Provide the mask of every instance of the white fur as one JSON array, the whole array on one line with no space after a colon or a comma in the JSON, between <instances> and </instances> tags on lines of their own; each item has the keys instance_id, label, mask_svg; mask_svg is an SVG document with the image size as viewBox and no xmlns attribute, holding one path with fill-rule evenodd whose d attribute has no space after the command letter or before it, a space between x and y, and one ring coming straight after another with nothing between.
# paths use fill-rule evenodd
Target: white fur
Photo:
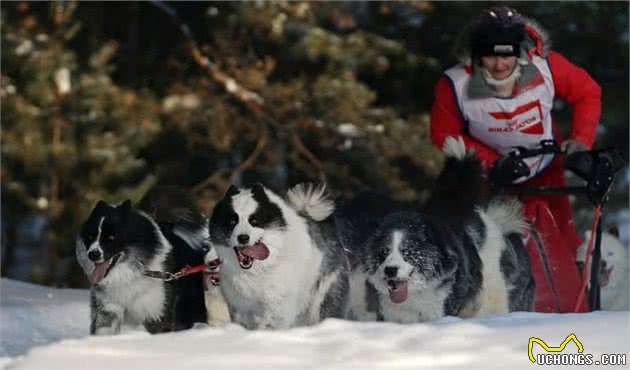
<instances>
[{"instance_id":1,"label":"white fur","mask_svg":"<svg viewBox=\"0 0 630 370\"><path fill-rule=\"evenodd\" d=\"M383 263L381 265L377 273L384 277L386 276L384 271L386 267L398 267L398 273L397 278L408 278L414 270L413 266L404 260L400 250L402 242L405 236L404 232L399 230L395 230L392 234L390 249L390 253Z\"/></svg>"},{"instance_id":2,"label":"white fur","mask_svg":"<svg viewBox=\"0 0 630 370\"><path fill-rule=\"evenodd\" d=\"M99 221L98 232L94 242L87 249L80 236L77 236L75 243L75 250L78 262L84 271L86 275L90 276L94 268L94 263L89 259L88 254L90 251L97 250L103 255L103 252L99 242L100 238L102 224L104 220L104 217Z\"/></svg>"},{"instance_id":3,"label":"white fur","mask_svg":"<svg viewBox=\"0 0 630 370\"><path fill-rule=\"evenodd\" d=\"M232 198L232 202L234 210L239 216L239 220L232 233L230 241L230 247L241 245L238 241L238 236L242 234L249 235L251 244L261 239L265 231L261 228L252 226L249 222L249 218L256 210L258 206L257 202L254 199L251 190L243 190Z\"/></svg>"},{"instance_id":4,"label":"white fur","mask_svg":"<svg viewBox=\"0 0 630 370\"><path fill-rule=\"evenodd\" d=\"M208 240L209 235L208 234L207 228L204 227L202 228L194 234L191 234L188 230L178 227L173 228L173 233L188 244L192 249L197 247L206 240Z\"/></svg>"},{"instance_id":5,"label":"white fur","mask_svg":"<svg viewBox=\"0 0 630 370\"><path fill-rule=\"evenodd\" d=\"M475 154L475 150L473 149L467 151L463 138L460 136L454 137L450 136L445 139L442 149L445 156L460 160L464 160L466 157L471 156Z\"/></svg>"},{"instance_id":6,"label":"white fur","mask_svg":"<svg viewBox=\"0 0 630 370\"><path fill-rule=\"evenodd\" d=\"M380 294L379 299L380 307L385 321L404 323L415 323L433 320L444 316L444 303L450 292L450 288L438 288L439 282L436 281L429 285L424 287L422 291L415 290L412 292L413 281L411 279L408 286L409 292L409 296L404 302L397 304L392 302L389 298L388 293Z\"/></svg>"},{"instance_id":7,"label":"white fur","mask_svg":"<svg viewBox=\"0 0 630 370\"><path fill-rule=\"evenodd\" d=\"M217 253L217 249L214 245L210 245L210 247L204 256L204 263L209 263L216 260L219 257Z\"/></svg>"},{"instance_id":8,"label":"white fur","mask_svg":"<svg viewBox=\"0 0 630 370\"><path fill-rule=\"evenodd\" d=\"M479 211L479 214L486 228L485 239L479 250L479 255L482 262L482 287L478 297L478 311L471 316L490 314L506 313L509 311L508 286L501 271L500 264L501 256L506 247L503 230L499 226L489 215L484 212Z\"/></svg>"},{"instance_id":9,"label":"white fur","mask_svg":"<svg viewBox=\"0 0 630 370\"><path fill-rule=\"evenodd\" d=\"M323 303L327 293L334 283L338 281L340 273L336 271L321 278L320 283L314 293L310 304L312 308L308 311L307 325L313 325L320 322L321 307Z\"/></svg>"},{"instance_id":10,"label":"white fur","mask_svg":"<svg viewBox=\"0 0 630 370\"><path fill-rule=\"evenodd\" d=\"M629 261L628 250L616 237L609 233L603 231L601 242L601 258L606 261L608 267L612 266L613 270L610 272L609 283L601 288L601 306L602 310L628 310L630 307L629 299L630 279ZM584 242L579 248L577 252L577 261L584 262L588 246L588 242L591 233L587 230L584 237ZM592 262L592 255L589 261Z\"/></svg>"},{"instance_id":11,"label":"white fur","mask_svg":"<svg viewBox=\"0 0 630 370\"><path fill-rule=\"evenodd\" d=\"M323 255L309 235L306 220L274 193L264 189L270 200L280 208L287 225L284 229L261 229L242 224L256 210L256 204L249 190L243 190L232 198L232 204L235 211L239 216L239 221L230 238L231 246L217 246L217 252L222 261L222 269L221 290L227 302L234 321L248 328L285 328L308 324L305 319L312 316L308 311L320 307L313 307L313 288L319 276ZM248 270L241 269L232 247L236 244L238 234L246 231L255 240L261 240L269 249L271 255L264 261L254 261L253 266Z\"/></svg>"},{"instance_id":12,"label":"white fur","mask_svg":"<svg viewBox=\"0 0 630 370\"><path fill-rule=\"evenodd\" d=\"M515 287L506 281L500 267L500 260L502 252L507 247L505 237L510 234L515 233L523 235L529 227L522 214L522 205L518 200L514 199L500 198L490 202L485 212L480 212L487 229L487 238L485 247L491 242L490 248L484 252L482 248L480 256L484 265L483 275L484 283L484 290L479 314L492 313L503 313L503 290L507 288L506 295L507 313L509 310L509 292Z\"/></svg>"},{"instance_id":13,"label":"white fur","mask_svg":"<svg viewBox=\"0 0 630 370\"><path fill-rule=\"evenodd\" d=\"M220 286L214 286L210 284L204 295L207 313L207 322L210 327L219 327L223 326L231 321L228 307L221 291ZM215 247L211 245L204 257L204 262L207 263L211 262L219 258ZM216 269L220 272L221 266Z\"/></svg>"},{"instance_id":14,"label":"white fur","mask_svg":"<svg viewBox=\"0 0 630 370\"><path fill-rule=\"evenodd\" d=\"M488 217L498 225L504 235L514 233L522 234L527 230L528 226L522 215L522 205L517 199L496 199L491 201L486 210Z\"/></svg>"},{"instance_id":15,"label":"white fur","mask_svg":"<svg viewBox=\"0 0 630 370\"><path fill-rule=\"evenodd\" d=\"M316 221L321 221L327 218L334 210L334 203L328 198L325 185L316 186L315 184L299 184L291 188L287 193L287 198L290 205L299 213Z\"/></svg>"},{"instance_id":16,"label":"white fur","mask_svg":"<svg viewBox=\"0 0 630 370\"><path fill-rule=\"evenodd\" d=\"M228 307L219 287L209 286L204 295L207 313L207 322L210 327L221 327L230 322L231 321Z\"/></svg>"},{"instance_id":17,"label":"white fur","mask_svg":"<svg viewBox=\"0 0 630 370\"><path fill-rule=\"evenodd\" d=\"M117 319L112 320L111 326L103 326L95 328L95 335L114 335L120 333L122 322L123 324L124 312L124 308L118 304L109 303L106 301L102 301L103 307L108 313L113 313Z\"/></svg>"},{"instance_id":18,"label":"white fur","mask_svg":"<svg viewBox=\"0 0 630 370\"><path fill-rule=\"evenodd\" d=\"M91 274L94 267L94 264L89 260L85 244L83 242L80 236L77 236L75 243L75 250L78 262L81 267L86 275L88 276Z\"/></svg>"},{"instance_id":19,"label":"white fur","mask_svg":"<svg viewBox=\"0 0 630 370\"><path fill-rule=\"evenodd\" d=\"M367 276L360 267L351 273L349 282L350 286L349 293L349 318L353 320L362 321L376 321L377 317L375 312L370 312L368 309L367 302L368 298L367 296L368 292L366 286L367 280Z\"/></svg>"},{"instance_id":20,"label":"white fur","mask_svg":"<svg viewBox=\"0 0 630 370\"><path fill-rule=\"evenodd\" d=\"M105 219L105 217L103 217L99 220L98 231L97 236L93 242L90 246L87 251L88 256L90 254L89 253L96 250L96 251L100 252L101 258L99 262L103 262L103 259L104 253L101 247L100 243L100 239L102 230L102 226Z\"/></svg>"}]
</instances>

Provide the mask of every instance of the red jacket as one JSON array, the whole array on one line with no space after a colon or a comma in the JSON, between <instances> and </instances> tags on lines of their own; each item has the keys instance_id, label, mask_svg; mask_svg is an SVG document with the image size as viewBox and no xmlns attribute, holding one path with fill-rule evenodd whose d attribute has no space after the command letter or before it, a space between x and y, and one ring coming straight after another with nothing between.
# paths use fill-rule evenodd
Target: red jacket
<instances>
[{"instance_id":1,"label":"red jacket","mask_svg":"<svg viewBox=\"0 0 630 370\"><path fill-rule=\"evenodd\" d=\"M579 275L575 263L575 254L581 240L574 227L571 206L567 196L532 196L520 198L524 205L524 214L541 236L544 247L541 251L531 234L526 247L532 263L532 269L536 283L536 312L572 312L580 283ZM571 104L573 117L570 139L579 141L590 148L594 141L601 110L601 89L585 70L572 64L560 54L552 52L546 57L553 76L555 95ZM487 171L499 156L498 152L468 134L451 83L444 75L437 83L431 115L431 137L434 144L441 149L446 138L450 136L463 136L467 148L474 148ZM562 186L566 184L560 155L550 166L537 176L525 182L520 186ZM586 303L578 311L587 311Z\"/></svg>"},{"instance_id":2,"label":"red jacket","mask_svg":"<svg viewBox=\"0 0 630 370\"><path fill-rule=\"evenodd\" d=\"M560 54L551 52L547 59L552 72L556 96L561 98L573 106L572 132L570 138L582 142L587 147L591 147L595 138L596 128L599 121L601 109L601 89L585 70L572 64ZM467 147L476 149L478 155L487 167L493 163L500 156L495 150L471 137L466 133L464 121L460 113L452 87L447 77L442 76L435 87L434 102L431 113L431 137L434 144L441 149L446 137L462 135Z\"/></svg>"}]
</instances>

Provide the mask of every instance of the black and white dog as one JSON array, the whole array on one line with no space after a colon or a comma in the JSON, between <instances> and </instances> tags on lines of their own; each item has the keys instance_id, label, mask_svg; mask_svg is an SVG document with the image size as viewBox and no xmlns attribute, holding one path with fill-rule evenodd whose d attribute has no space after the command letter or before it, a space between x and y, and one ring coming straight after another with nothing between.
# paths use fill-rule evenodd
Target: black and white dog
<instances>
[{"instance_id":1,"label":"black and white dog","mask_svg":"<svg viewBox=\"0 0 630 370\"><path fill-rule=\"evenodd\" d=\"M214 209L209 224L210 237L222 261L221 280L221 289L228 305L232 321L251 329L277 329L314 324L327 317L345 317L348 287L348 266L346 257L339 242L334 224L329 216L334 210L334 203L329 200L324 188L301 184L288 191L286 200L259 184L249 188L238 189L232 186Z\"/></svg>"},{"instance_id":2,"label":"black and white dog","mask_svg":"<svg viewBox=\"0 0 630 370\"><path fill-rule=\"evenodd\" d=\"M352 310L355 319L369 320L370 310L364 302L371 300L365 282L376 290L378 319L406 323L431 320L447 315L466 317L520 310L532 310L534 286L528 258L520 237L524 226L518 202L495 200L486 207L482 207L483 180L480 162L473 153L467 153L463 141L448 138L444 150L447 157L445 166L437 181L436 189L423 212L408 211L391 213L383 218L370 237L358 243L352 238L347 246L355 260L352 281ZM351 223L345 229L353 229Z\"/></svg>"},{"instance_id":3,"label":"black and white dog","mask_svg":"<svg viewBox=\"0 0 630 370\"><path fill-rule=\"evenodd\" d=\"M175 281L169 281L147 276L147 271L176 273L184 267L202 264L206 252L207 234L205 225L190 217L195 214L186 210L183 214L181 208L166 212L152 201L152 197L149 193L141 203L144 211L133 208L130 200L116 206L99 201L82 227L76 241L76 252L78 260L91 282L91 320L90 333L98 335L116 334L120 332L122 324L143 325L149 332L154 333L187 329L197 322L206 323L206 316L202 274L187 276Z\"/></svg>"}]
</instances>

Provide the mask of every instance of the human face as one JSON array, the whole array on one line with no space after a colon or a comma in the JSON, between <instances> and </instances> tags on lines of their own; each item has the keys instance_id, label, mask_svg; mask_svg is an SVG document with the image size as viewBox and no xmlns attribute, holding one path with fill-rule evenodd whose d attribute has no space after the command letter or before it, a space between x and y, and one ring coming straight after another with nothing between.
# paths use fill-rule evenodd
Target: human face
<instances>
[{"instance_id":1,"label":"human face","mask_svg":"<svg viewBox=\"0 0 630 370\"><path fill-rule=\"evenodd\" d=\"M482 56L481 61L483 66L491 75L493 79L497 80L501 80L505 79L510 76L514 69L516 64L517 59L516 56Z\"/></svg>"}]
</instances>

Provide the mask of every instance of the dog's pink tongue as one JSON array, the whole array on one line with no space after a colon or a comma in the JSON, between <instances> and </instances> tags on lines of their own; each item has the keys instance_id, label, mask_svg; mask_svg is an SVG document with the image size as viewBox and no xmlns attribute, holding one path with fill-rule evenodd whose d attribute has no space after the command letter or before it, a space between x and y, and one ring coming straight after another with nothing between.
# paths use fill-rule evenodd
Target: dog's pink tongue
<instances>
[{"instance_id":1,"label":"dog's pink tongue","mask_svg":"<svg viewBox=\"0 0 630 370\"><path fill-rule=\"evenodd\" d=\"M389 290L389 294L390 300L394 303L398 304L403 302L407 299L408 295L407 282L405 281L403 282L397 282L395 288Z\"/></svg>"},{"instance_id":2,"label":"dog's pink tongue","mask_svg":"<svg viewBox=\"0 0 630 370\"><path fill-rule=\"evenodd\" d=\"M90 280L91 284L96 284L98 283L105 278L105 277L107 273L108 265L107 261L102 263L95 263L94 268L90 276Z\"/></svg>"},{"instance_id":3,"label":"dog's pink tongue","mask_svg":"<svg viewBox=\"0 0 630 370\"><path fill-rule=\"evenodd\" d=\"M253 259L264 260L269 257L270 252L266 245L262 243L256 243L254 245L242 248L240 248L240 252L244 255Z\"/></svg>"}]
</instances>

